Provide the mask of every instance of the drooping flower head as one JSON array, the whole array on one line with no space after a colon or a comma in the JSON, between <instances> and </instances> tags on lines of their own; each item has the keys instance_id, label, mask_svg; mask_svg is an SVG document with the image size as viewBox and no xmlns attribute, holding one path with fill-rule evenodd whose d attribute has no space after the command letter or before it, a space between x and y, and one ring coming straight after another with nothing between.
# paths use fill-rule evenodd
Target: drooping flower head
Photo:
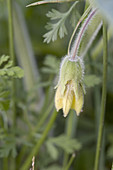
<instances>
[{"instance_id":1,"label":"drooping flower head","mask_svg":"<svg viewBox=\"0 0 113 170\"><path fill-rule=\"evenodd\" d=\"M55 96L55 106L58 112L61 108L63 109L64 117L66 117L70 109L74 109L75 110L77 115L79 115L82 109L84 101L84 95L85 91L83 82L84 74L84 66L83 61L80 57L76 56L77 57L73 60L70 56L65 56L63 60L62 61L60 71L59 79L58 83L56 87L57 88Z\"/></svg>"}]
</instances>

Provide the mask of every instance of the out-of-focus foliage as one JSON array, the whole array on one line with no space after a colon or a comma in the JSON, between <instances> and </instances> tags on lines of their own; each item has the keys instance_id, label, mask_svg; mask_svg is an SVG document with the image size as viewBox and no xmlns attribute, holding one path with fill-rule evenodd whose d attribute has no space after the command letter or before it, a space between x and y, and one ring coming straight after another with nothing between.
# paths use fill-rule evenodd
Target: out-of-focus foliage
<instances>
[{"instance_id":1,"label":"out-of-focus foliage","mask_svg":"<svg viewBox=\"0 0 113 170\"><path fill-rule=\"evenodd\" d=\"M0 168L12 170L21 169L32 150L37 143L41 138L50 118L53 113L54 107L54 90L60 67L60 61L63 56L66 55L68 44L74 28L83 14L82 21L86 19L90 10L88 11L87 15L83 15L89 4L87 0L87 5L84 1L74 2L69 2L58 4L46 4L43 6L38 6L26 8L26 5L32 3L31 1L13 0L14 4L13 8L15 48L16 65L20 65L20 67L16 66L12 66L12 62L9 57L9 47L7 5L6 0L1 0L0 3L0 80ZM100 22L100 14L99 17L95 16L94 20L96 20L97 25L92 21L84 35L80 50L84 52L89 41L92 40L84 56L85 68L85 76L86 92L84 103L84 109L82 114L77 118L73 110L65 120L61 111L58 113L57 118L52 128L35 158L35 168L43 170L61 170L66 158L66 165L68 164L71 154L76 152L76 156L69 170L92 170L94 166L94 159L96 144L96 140L100 108L101 91L102 83L102 31L100 27L99 28L95 34L95 31ZM112 116L113 88L113 39L113 33L111 28L108 46L109 61L108 66L108 78L107 89L108 91L105 124L105 132L103 148L103 156L101 160L101 169L111 170L111 166L113 158L113 120ZM16 117L14 114L12 104L14 99L12 96L12 82L15 78L15 88ZM111 4L103 1L101 6L111 17L113 12L106 9ZM37 2L37 4L56 2L46 0ZM48 23L48 16L50 19L48 27L49 32L46 33L45 25ZM45 41L49 43L52 40L57 40L49 44L43 43L43 36L45 33ZM76 37L81 26L80 24L74 36ZM14 125L14 115L16 118L16 125ZM23 78L23 70L25 74ZM69 119L71 115L73 119Z\"/></svg>"},{"instance_id":2,"label":"out-of-focus foliage","mask_svg":"<svg viewBox=\"0 0 113 170\"><path fill-rule=\"evenodd\" d=\"M84 82L87 87L92 87L99 84L101 81L102 80L98 77L94 75L85 75Z\"/></svg>"},{"instance_id":3,"label":"out-of-focus foliage","mask_svg":"<svg viewBox=\"0 0 113 170\"><path fill-rule=\"evenodd\" d=\"M7 77L5 76L16 78L21 78L25 75L24 74L23 70L19 67L17 66L13 66L13 61L9 59L11 58L8 56L2 55L0 58L0 76L2 76ZM3 64L3 69L2 67Z\"/></svg>"},{"instance_id":4,"label":"out-of-focus foliage","mask_svg":"<svg viewBox=\"0 0 113 170\"><path fill-rule=\"evenodd\" d=\"M51 138L49 139L47 144L50 146L52 146L54 143L57 147L58 146L63 149L68 153L70 154L74 152L75 151L79 150L81 148L81 144L75 139L70 139L69 137L62 135L61 136L53 138Z\"/></svg>"}]
</instances>

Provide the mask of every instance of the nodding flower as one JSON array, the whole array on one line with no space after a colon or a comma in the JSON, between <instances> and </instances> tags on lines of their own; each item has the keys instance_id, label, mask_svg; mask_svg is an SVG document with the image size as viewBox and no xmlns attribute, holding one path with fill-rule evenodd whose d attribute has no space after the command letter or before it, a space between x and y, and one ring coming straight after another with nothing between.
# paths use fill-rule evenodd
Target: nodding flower
<instances>
[{"instance_id":1,"label":"nodding flower","mask_svg":"<svg viewBox=\"0 0 113 170\"><path fill-rule=\"evenodd\" d=\"M63 109L64 117L66 117L69 112L70 109L74 109L75 110L77 115L79 115L82 110L83 105L84 101L84 96L85 90L83 81L84 77L84 67L83 60L79 57L77 55L75 60L74 60L69 56L65 56L61 64L59 79L58 84L56 87L55 102L55 106L58 112L61 109Z\"/></svg>"},{"instance_id":2,"label":"nodding flower","mask_svg":"<svg viewBox=\"0 0 113 170\"><path fill-rule=\"evenodd\" d=\"M70 109L74 109L75 110L77 115L79 115L82 110L82 109L84 102L84 96L85 92L84 83L84 70L83 57L79 57L78 54L80 44L85 31L93 18L98 10L96 8L92 9L88 16L82 25L78 35L75 41L71 50L68 54L68 55L63 58L61 65L59 78L58 85L55 87L57 88L55 96L55 106L58 112L61 109L63 109L64 117L66 117L69 112ZM97 30L96 34L98 32ZM100 29L100 26L99 27ZM94 40L94 37L93 38Z\"/></svg>"}]
</instances>

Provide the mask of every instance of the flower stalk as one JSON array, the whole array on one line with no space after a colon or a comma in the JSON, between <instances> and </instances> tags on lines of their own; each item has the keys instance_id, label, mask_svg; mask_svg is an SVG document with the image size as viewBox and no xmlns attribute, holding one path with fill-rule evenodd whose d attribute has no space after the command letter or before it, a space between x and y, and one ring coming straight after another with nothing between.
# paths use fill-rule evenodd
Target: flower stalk
<instances>
[{"instance_id":1,"label":"flower stalk","mask_svg":"<svg viewBox=\"0 0 113 170\"><path fill-rule=\"evenodd\" d=\"M94 170L99 170L100 157L102 144L103 133L104 127L105 110L106 102L107 85L107 62L108 64L107 60L108 56L107 41L107 30L106 25L104 19L103 22L103 79L102 92L101 107L100 117L99 126L98 136L97 143L96 152L95 161Z\"/></svg>"},{"instance_id":2,"label":"flower stalk","mask_svg":"<svg viewBox=\"0 0 113 170\"><path fill-rule=\"evenodd\" d=\"M78 22L74 30L70 39L67 52L68 52L68 56L70 54L70 50L72 41L77 30L79 26L83 20L89 12L91 8L91 4L86 10Z\"/></svg>"},{"instance_id":3,"label":"flower stalk","mask_svg":"<svg viewBox=\"0 0 113 170\"><path fill-rule=\"evenodd\" d=\"M66 55L62 61L60 71L59 81L56 87L57 88L55 98L55 106L58 112L61 109L63 109L64 117L66 117L70 109L74 109L75 110L77 115L79 115L82 110L82 109L84 102L84 93L85 95L84 83L83 78L84 80L84 65L83 58L78 56L78 50L83 36L89 24L96 13L97 9L93 9L90 13L87 18L84 22L81 28L70 53L68 53L67 57ZM79 23L75 29L76 32L77 27L78 29ZM81 23L81 20L80 21Z\"/></svg>"},{"instance_id":4,"label":"flower stalk","mask_svg":"<svg viewBox=\"0 0 113 170\"><path fill-rule=\"evenodd\" d=\"M84 22L83 26L82 26L76 39L72 49L71 51L72 59L76 59L75 58L77 55L80 43L85 32L85 31L87 28L92 19L96 13L97 9L93 9L95 10L92 10L87 18Z\"/></svg>"}]
</instances>

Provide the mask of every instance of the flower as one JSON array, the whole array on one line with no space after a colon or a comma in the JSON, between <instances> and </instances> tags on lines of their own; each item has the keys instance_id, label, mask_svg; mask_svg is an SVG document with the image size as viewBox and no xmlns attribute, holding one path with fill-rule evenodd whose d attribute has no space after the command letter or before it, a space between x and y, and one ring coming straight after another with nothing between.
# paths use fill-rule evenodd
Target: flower
<instances>
[{"instance_id":1,"label":"flower","mask_svg":"<svg viewBox=\"0 0 113 170\"><path fill-rule=\"evenodd\" d=\"M84 72L84 68L83 61L77 55L76 60L72 60L71 57L67 56L63 59L63 60L61 64L60 75L58 85L55 87L57 88L55 96L55 106L58 112L61 108L63 109L64 117L66 117L70 109L74 109L75 110L77 115L79 115L82 109L84 101L84 95L85 91L83 82Z\"/></svg>"}]
</instances>

